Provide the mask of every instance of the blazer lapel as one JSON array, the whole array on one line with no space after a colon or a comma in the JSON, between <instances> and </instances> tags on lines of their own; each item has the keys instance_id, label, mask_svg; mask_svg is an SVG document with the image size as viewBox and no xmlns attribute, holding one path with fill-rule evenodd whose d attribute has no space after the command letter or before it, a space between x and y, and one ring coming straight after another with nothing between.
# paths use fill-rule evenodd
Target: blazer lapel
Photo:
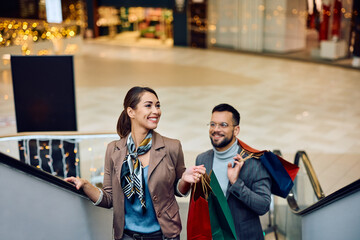
<instances>
[{"instance_id":1,"label":"blazer lapel","mask_svg":"<svg viewBox=\"0 0 360 240\"><path fill-rule=\"evenodd\" d=\"M150 157L148 173L148 179L150 179L151 175L154 170L159 164L166 155L164 140L161 135L153 131L153 144L151 149L150 150Z\"/></svg>"},{"instance_id":2,"label":"blazer lapel","mask_svg":"<svg viewBox=\"0 0 360 240\"><path fill-rule=\"evenodd\" d=\"M127 150L126 143L126 141L127 137L124 137L117 142L115 148L116 148L111 157L111 158L113 162L116 175L119 182L120 183L121 183L120 178L121 174L121 170L124 158L125 158Z\"/></svg>"},{"instance_id":3,"label":"blazer lapel","mask_svg":"<svg viewBox=\"0 0 360 240\"><path fill-rule=\"evenodd\" d=\"M231 185L229 180L227 189L226 194L226 198L228 199L230 195L230 192L228 190L230 187ZM238 140L238 144L239 146L238 153L239 155L242 149L242 146L239 139ZM238 178L240 176L240 172L239 174ZM245 161L244 165L246 163Z\"/></svg>"},{"instance_id":4,"label":"blazer lapel","mask_svg":"<svg viewBox=\"0 0 360 240\"><path fill-rule=\"evenodd\" d=\"M207 174L211 174L210 173L213 168L213 167L214 151L212 150L208 152L208 156L204 158L206 160L203 162L205 169L206 167L206 170Z\"/></svg>"}]
</instances>

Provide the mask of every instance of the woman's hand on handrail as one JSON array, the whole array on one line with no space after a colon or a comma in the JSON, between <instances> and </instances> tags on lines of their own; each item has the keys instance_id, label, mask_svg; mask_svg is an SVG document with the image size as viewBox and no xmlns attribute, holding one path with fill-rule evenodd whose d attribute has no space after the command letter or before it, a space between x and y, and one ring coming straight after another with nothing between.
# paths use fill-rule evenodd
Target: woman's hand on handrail
<instances>
[{"instance_id":1,"label":"woman's hand on handrail","mask_svg":"<svg viewBox=\"0 0 360 240\"><path fill-rule=\"evenodd\" d=\"M69 177L64 179L66 182L73 183L78 190L82 188L84 192L93 202L97 202L100 196L100 191L97 187L93 186L88 180L77 177Z\"/></svg>"}]
</instances>

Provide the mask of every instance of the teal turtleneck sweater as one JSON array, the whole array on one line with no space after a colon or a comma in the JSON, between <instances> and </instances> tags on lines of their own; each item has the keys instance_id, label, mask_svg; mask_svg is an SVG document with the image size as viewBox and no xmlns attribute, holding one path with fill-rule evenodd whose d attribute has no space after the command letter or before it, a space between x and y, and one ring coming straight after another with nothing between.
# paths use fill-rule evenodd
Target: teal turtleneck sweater
<instances>
[{"instance_id":1,"label":"teal turtleneck sweater","mask_svg":"<svg viewBox=\"0 0 360 240\"><path fill-rule=\"evenodd\" d=\"M218 180L222 190L226 197L226 193L229 181L227 173L227 166L229 162L233 163L235 160L232 158L235 157L238 152L239 148L238 142L236 140L235 142L230 148L226 150L221 152L216 150L217 149L213 148L214 152L213 170Z\"/></svg>"}]
</instances>

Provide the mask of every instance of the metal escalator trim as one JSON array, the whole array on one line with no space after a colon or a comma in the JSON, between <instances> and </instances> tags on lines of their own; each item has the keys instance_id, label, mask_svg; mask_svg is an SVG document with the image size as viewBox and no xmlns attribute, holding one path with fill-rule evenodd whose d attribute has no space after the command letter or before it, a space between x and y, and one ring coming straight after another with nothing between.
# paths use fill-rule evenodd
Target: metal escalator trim
<instances>
[{"instance_id":1,"label":"metal escalator trim","mask_svg":"<svg viewBox=\"0 0 360 240\"><path fill-rule=\"evenodd\" d=\"M309 177L311 183L315 194L318 200L319 200L325 197L325 195L321 187L320 183L313 167L310 160L307 155L305 151L298 151L296 154L294 163L299 166L299 161L301 158L303 162L307 173Z\"/></svg>"},{"instance_id":2,"label":"metal escalator trim","mask_svg":"<svg viewBox=\"0 0 360 240\"><path fill-rule=\"evenodd\" d=\"M303 163L306 171L311 183L312 187L317 198L319 200L323 199L325 196L322 189L319 181L317 177L314 169L312 165L310 160L305 151L298 151L295 156L294 162L298 167L301 159ZM294 192L293 189L292 189L287 197L287 201L290 208L292 212L298 215L300 215L303 210L300 209L297 203L295 190Z\"/></svg>"},{"instance_id":3,"label":"metal escalator trim","mask_svg":"<svg viewBox=\"0 0 360 240\"><path fill-rule=\"evenodd\" d=\"M300 211L300 208L299 208L293 192L292 189L287 197L287 201L289 206L294 213L296 213Z\"/></svg>"},{"instance_id":4,"label":"metal escalator trim","mask_svg":"<svg viewBox=\"0 0 360 240\"><path fill-rule=\"evenodd\" d=\"M310 160L305 151L298 151L295 156L294 163L295 164L299 167L300 159L302 160L305 167L305 169L308 175L315 194L318 200L322 200L325 196L315 172ZM287 201L290 208L293 213L298 214L301 212L301 211L297 203L296 197L296 193L292 189L289 193L287 197ZM280 150L275 150L273 152L278 155L282 157L282 154Z\"/></svg>"}]
</instances>

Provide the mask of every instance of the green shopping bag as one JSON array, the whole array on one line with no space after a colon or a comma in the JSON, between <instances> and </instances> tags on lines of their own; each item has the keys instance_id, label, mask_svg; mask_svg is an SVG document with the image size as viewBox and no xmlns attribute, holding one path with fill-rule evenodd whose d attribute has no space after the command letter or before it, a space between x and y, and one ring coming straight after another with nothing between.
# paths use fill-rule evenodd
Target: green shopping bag
<instances>
[{"instance_id":1,"label":"green shopping bag","mask_svg":"<svg viewBox=\"0 0 360 240\"><path fill-rule=\"evenodd\" d=\"M236 240L236 233L232 215L225 196L224 195L219 183L213 171L210 171L210 186L212 190L209 195L208 200L209 211L211 228L212 236L213 240Z\"/></svg>"}]
</instances>

